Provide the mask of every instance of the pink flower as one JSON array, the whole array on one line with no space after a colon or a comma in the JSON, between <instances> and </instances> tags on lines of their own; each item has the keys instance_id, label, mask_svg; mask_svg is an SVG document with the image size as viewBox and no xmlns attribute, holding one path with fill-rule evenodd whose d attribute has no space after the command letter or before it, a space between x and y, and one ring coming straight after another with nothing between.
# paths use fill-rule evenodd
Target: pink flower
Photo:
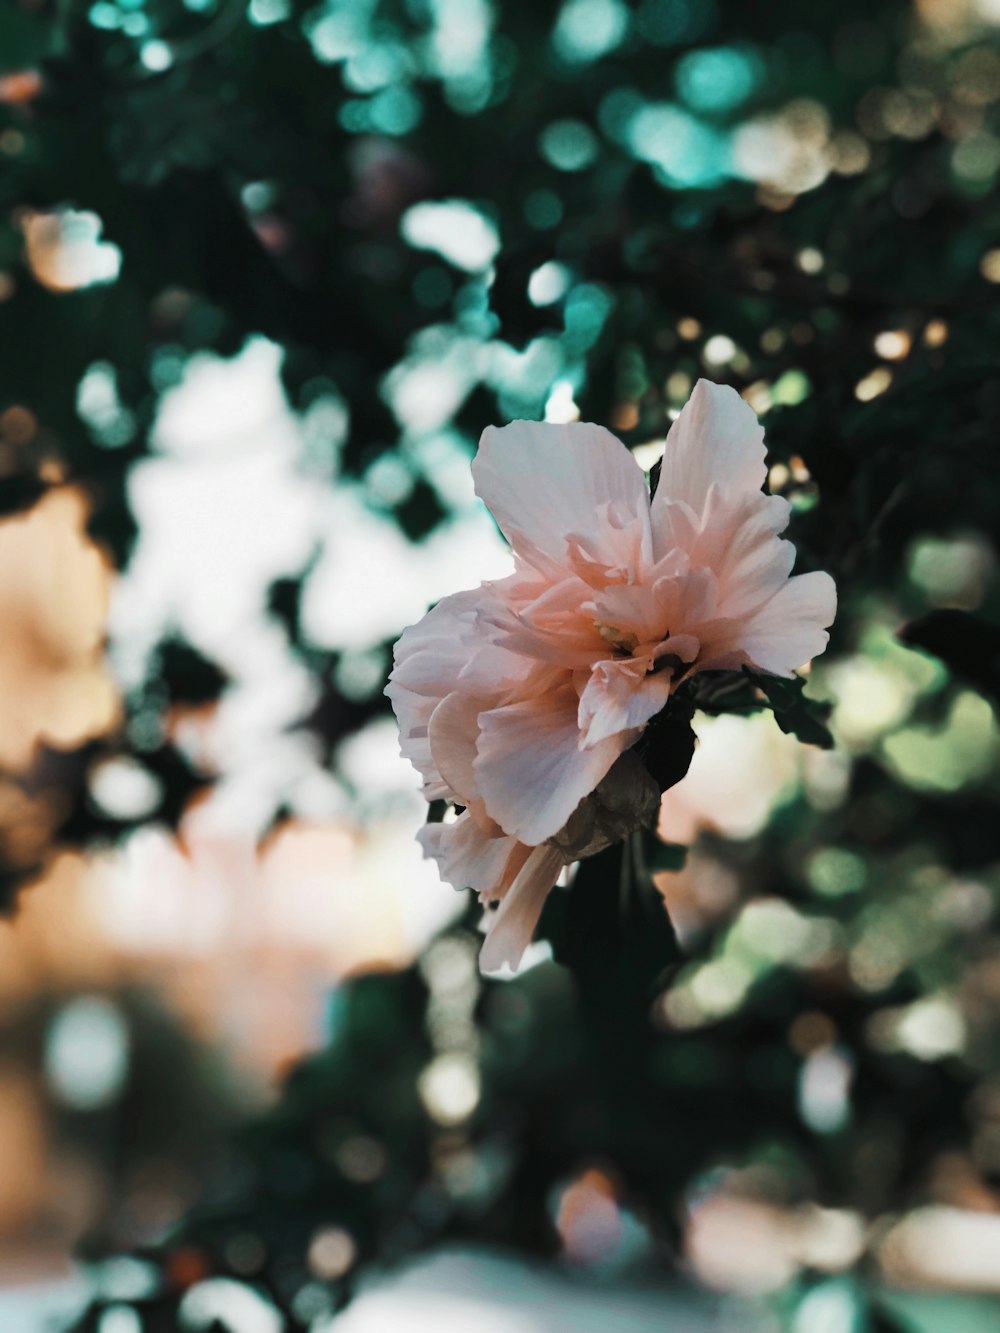
<instances>
[{"instance_id":1,"label":"pink flower","mask_svg":"<svg viewBox=\"0 0 1000 1333\"><path fill-rule=\"evenodd\" d=\"M484 431L473 467L475 485L514 550L515 574L446 598L399 638L388 693L399 721L402 752L422 774L427 800L443 798L466 808L454 822L427 825L418 836L446 882L476 890L492 912L481 957L484 970L517 964L535 929L546 896L566 862L598 849L631 827L654 816L658 792L633 755L602 782L681 681L697 671L750 667L785 677L825 649L836 606L835 584L826 572L791 576L795 549L778 535L789 521L789 503L761 492L766 473L763 428L735 390L701 380L669 433L655 497L630 451L601 426L517 423Z\"/></svg>"}]
</instances>

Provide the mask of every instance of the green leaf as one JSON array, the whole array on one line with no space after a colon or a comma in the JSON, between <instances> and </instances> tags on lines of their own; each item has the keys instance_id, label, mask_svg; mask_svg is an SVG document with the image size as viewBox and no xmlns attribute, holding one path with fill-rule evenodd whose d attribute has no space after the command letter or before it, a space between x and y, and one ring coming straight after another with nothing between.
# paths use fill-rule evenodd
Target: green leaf
<instances>
[{"instance_id":1,"label":"green leaf","mask_svg":"<svg viewBox=\"0 0 1000 1333\"><path fill-rule=\"evenodd\" d=\"M872 1303L868 1309L866 1318L867 1328L867 1333L914 1333L913 1327L908 1320L904 1321L894 1312L887 1311L884 1307L877 1307Z\"/></svg>"},{"instance_id":2,"label":"green leaf","mask_svg":"<svg viewBox=\"0 0 1000 1333\"><path fill-rule=\"evenodd\" d=\"M656 867L647 860L642 832L582 862L569 889L552 894L542 922L541 934L550 940L556 960L569 968L588 994L613 992L618 999L644 1006L662 985L665 975L680 957L679 944L662 896L651 879Z\"/></svg>"},{"instance_id":3,"label":"green leaf","mask_svg":"<svg viewBox=\"0 0 1000 1333\"><path fill-rule=\"evenodd\" d=\"M795 735L800 741L826 749L833 748L834 740L822 718L829 712L829 705L810 699L804 695L805 681L799 677L789 680L754 671L744 666L743 671L751 681L763 691L772 707L778 726L787 734Z\"/></svg>"},{"instance_id":4,"label":"green leaf","mask_svg":"<svg viewBox=\"0 0 1000 1333\"><path fill-rule=\"evenodd\" d=\"M636 747L636 751L662 792L667 790L681 780L687 773L693 757L696 737L691 725L691 705L677 698L653 718Z\"/></svg>"},{"instance_id":5,"label":"green leaf","mask_svg":"<svg viewBox=\"0 0 1000 1333\"><path fill-rule=\"evenodd\" d=\"M161 643L158 654L159 677L166 686L170 700L192 705L203 705L217 700L228 682L228 677L215 662L208 659L190 644L179 638L173 637Z\"/></svg>"},{"instance_id":6,"label":"green leaf","mask_svg":"<svg viewBox=\"0 0 1000 1333\"><path fill-rule=\"evenodd\" d=\"M957 676L984 694L1000 700L1000 626L958 609L937 610L906 625L899 632L898 637L906 645L937 657Z\"/></svg>"},{"instance_id":7,"label":"green leaf","mask_svg":"<svg viewBox=\"0 0 1000 1333\"><path fill-rule=\"evenodd\" d=\"M50 490L49 484L35 477L27 475L21 475L3 479L0 483L0 517L5 517L22 512L31 508Z\"/></svg>"},{"instance_id":8,"label":"green leaf","mask_svg":"<svg viewBox=\"0 0 1000 1333\"><path fill-rule=\"evenodd\" d=\"M650 499L654 498L659 483L662 466L662 459L659 459L653 466L648 475L648 481L650 492Z\"/></svg>"},{"instance_id":9,"label":"green leaf","mask_svg":"<svg viewBox=\"0 0 1000 1333\"><path fill-rule=\"evenodd\" d=\"M729 714L750 715L761 712L769 707L768 702L760 698L759 692L745 675L732 671L707 671L696 675L681 688L687 692L694 709L713 715Z\"/></svg>"},{"instance_id":10,"label":"green leaf","mask_svg":"<svg viewBox=\"0 0 1000 1333\"><path fill-rule=\"evenodd\" d=\"M27 6L6 5L0 13L0 74L32 67L45 57L57 52L61 45L61 34L58 26L54 25L51 18L31 11Z\"/></svg>"},{"instance_id":11,"label":"green leaf","mask_svg":"<svg viewBox=\"0 0 1000 1333\"><path fill-rule=\"evenodd\" d=\"M675 872L683 869L687 859L688 847L682 844L662 841L654 832L646 830L643 836L643 853L646 867L649 873Z\"/></svg>"}]
</instances>

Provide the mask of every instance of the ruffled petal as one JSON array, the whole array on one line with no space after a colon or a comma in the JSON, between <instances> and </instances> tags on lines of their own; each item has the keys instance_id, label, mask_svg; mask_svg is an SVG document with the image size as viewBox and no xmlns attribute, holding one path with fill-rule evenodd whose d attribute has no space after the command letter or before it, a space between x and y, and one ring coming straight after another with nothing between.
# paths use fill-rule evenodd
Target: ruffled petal
<instances>
[{"instance_id":1,"label":"ruffled petal","mask_svg":"<svg viewBox=\"0 0 1000 1333\"><path fill-rule=\"evenodd\" d=\"M542 695L481 713L478 752L474 767L477 787L489 814L510 834L531 845L540 844L560 830L581 800L595 788L620 753L634 742L638 733L623 732L581 751L578 721L578 696L570 683Z\"/></svg>"},{"instance_id":2,"label":"ruffled petal","mask_svg":"<svg viewBox=\"0 0 1000 1333\"><path fill-rule=\"evenodd\" d=\"M661 602L652 583L635 586L613 586L593 595L594 614L605 651L609 644L623 646L630 650L638 644L659 639L667 626L663 617Z\"/></svg>"},{"instance_id":3,"label":"ruffled petal","mask_svg":"<svg viewBox=\"0 0 1000 1333\"><path fill-rule=\"evenodd\" d=\"M442 880L458 889L470 888L485 896L493 896L500 891L505 881L520 869L524 858L518 855L525 850L517 840L502 834L492 837L485 833L467 810L451 823L427 824L416 834L426 856L436 862Z\"/></svg>"},{"instance_id":4,"label":"ruffled petal","mask_svg":"<svg viewBox=\"0 0 1000 1333\"><path fill-rule=\"evenodd\" d=\"M480 954L480 969L485 972L497 971L506 964L515 970L535 931L546 897L556 883L563 864L561 855L550 847L536 847L487 922L487 935Z\"/></svg>"},{"instance_id":5,"label":"ruffled petal","mask_svg":"<svg viewBox=\"0 0 1000 1333\"><path fill-rule=\"evenodd\" d=\"M739 645L750 665L772 674L789 677L799 667L824 651L829 639L826 629L835 619L837 603L836 589L832 578L826 572L813 572L793 577L758 611L743 625Z\"/></svg>"},{"instance_id":6,"label":"ruffled petal","mask_svg":"<svg viewBox=\"0 0 1000 1333\"><path fill-rule=\"evenodd\" d=\"M703 379L698 381L689 399L668 433L658 486L652 504L652 518L654 534L669 526L667 507L671 502L682 502L698 515L703 512L713 483L725 492L760 491L766 475L763 429L753 411L732 387L717 385Z\"/></svg>"},{"instance_id":7,"label":"ruffled petal","mask_svg":"<svg viewBox=\"0 0 1000 1333\"><path fill-rule=\"evenodd\" d=\"M482 631L497 648L535 663L546 663L566 669L589 666L608 649L598 632L592 615L589 619L582 611L591 590L576 577L569 577L547 586L533 597L521 590L513 589L508 604L497 604L482 613L479 621Z\"/></svg>"},{"instance_id":8,"label":"ruffled petal","mask_svg":"<svg viewBox=\"0 0 1000 1333\"><path fill-rule=\"evenodd\" d=\"M421 773L426 799L454 799L459 796L441 776L433 757L429 736L430 719L439 703L460 685L464 692L491 696L492 703L519 689L536 665L491 643L482 636L481 618L503 602L490 584L477 589L459 592L442 599L418 623L405 629L394 648L394 666L384 693L389 697L399 725L401 754Z\"/></svg>"},{"instance_id":9,"label":"ruffled petal","mask_svg":"<svg viewBox=\"0 0 1000 1333\"><path fill-rule=\"evenodd\" d=\"M791 543L775 535L767 514L759 512L740 525L734 525L732 539L717 568L720 591L720 614L731 617L746 616L764 604L786 584L795 562L795 549Z\"/></svg>"},{"instance_id":10,"label":"ruffled petal","mask_svg":"<svg viewBox=\"0 0 1000 1333\"><path fill-rule=\"evenodd\" d=\"M484 705L482 700L456 691L448 695L435 708L428 723L428 738L434 765L460 804L468 805L475 795L475 783L473 769L478 731L477 718Z\"/></svg>"},{"instance_id":11,"label":"ruffled petal","mask_svg":"<svg viewBox=\"0 0 1000 1333\"><path fill-rule=\"evenodd\" d=\"M643 472L628 449L607 430L591 423L554 424L517 421L503 428L488 427L483 433L472 468L476 493L485 501L517 556L544 573L552 574L572 568L566 538L572 534L587 534L590 557L610 567L630 562L638 540L640 549L650 550L649 499ZM603 522L594 527L600 510Z\"/></svg>"},{"instance_id":12,"label":"ruffled petal","mask_svg":"<svg viewBox=\"0 0 1000 1333\"><path fill-rule=\"evenodd\" d=\"M594 669L579 701L578 722L583 744L588 749L620 733L644 727L649 720L665 706L671 692L672 674L669 670L648 673L648 662L636 659L616 659L599 662Z\"/></svg>"},{"instance_id":13,"label":"ruffled petal","mask_svg":"<svg viewBox=\"0 0 1000 1333\"><path fill-rule=\"evenodd\" d=\"M420 621L404 630L394 648L394 664L385 693L393 700L395 687L400 686L412 692L440 699L454 689L460 672L469 657L469 642L475 639L477 613L487 601L488 591L481 588L450 594L432 607Z\"/></svg>"},{"instance_id":14,"label":"ruffled petal","mask_svg":"<svg viewBox=\"0 0 1000 1333\"><path fill-rule=\"evenodd\" d=\"M635 507L619 500L606 502L598 506L586 531L565 534L569 565L582 580L594 587L605 587L609 582L632 583L638 580L651 561L652 549L648 494L643 480L642 496L636 498Z\"/></svg>"},{"instance_id":15,"label":"ruffled petal","mask_svg":"<svg viewBox=\"0 0 1000 1333\"><path fill-rule=\"evenodd\" d=\"M424 795L429 800L454 798L455 794L443 779L433 759L428 733L430 719L438 703L455 688L461 671L468 661L470 649L462 640L475 633L476 613L482 599L481 590L468 590L446 597L427 613L420 622L406 629L394 647L394 667L384 692L389 697L399 725L401 754L422 774Z\"/></svg>"},{"instance_id":16,"label":"ruffled petal","mask_svg":"<svg viewBox=\"0 0 1000 1333\"><path fill-rule=\"evenodd\" d=\"M483 612L476 626L480 637L477 646L469 645L469 656L459 675L459 689L481 697L491 697L495 703L532 689L532 681L540 670L539 663L523 652L520 642L515 647L503 637L502 628L509 613L491 610Z\"/></svg>"},{"instance_id":17,"label":"ruffled petal","mask_svg":"<svg viewBox=\"0 0 1000 1333\"><path fill-rule=\"evenodd\" d=\"M431 717L438 703L436 699L417 694L396 683L386 688L399 724L399 744L402 757L409 761L421 776L423 795L428 802L440 799L459 800L458 793L451 790L438 770L433 757L429 737L429 725Z\"/></svg>"}]
</instances>

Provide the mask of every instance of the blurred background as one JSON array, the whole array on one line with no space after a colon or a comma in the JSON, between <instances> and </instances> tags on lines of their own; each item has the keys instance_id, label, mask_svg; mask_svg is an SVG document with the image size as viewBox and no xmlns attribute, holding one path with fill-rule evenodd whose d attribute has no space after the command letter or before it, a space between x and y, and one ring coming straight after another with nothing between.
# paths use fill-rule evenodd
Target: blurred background
<instances>
[{"instance_id":1,"label":"blurred background","mask_svg":"<svg viewBox=\"0 0 1000 1333\"><path fill-rule=\"evenodd\" d=\"M771 0L553 0L4 0L0 10L0 760L0 1324L110 1332L446 1329L767 1333L982 1333L1000 1326L1000 941L998 523L1000 504L1000 4L995 0ZM426 810L382 694L394 639L438 597L508 571L506 547L472 492L468 465L482 428L517 417L604 422L650 467L698 375L735 385L766 423L772 490L790 498L800 569L830 569L843 599L830 651L810 669L808 694L828 704L835 749L802 744L765 713L699 717L692 771L663 798L664 868L655 875L680 937L681 961L653 1005L554 959L547 926L517 980L479 980L475 911L438 881L413 839Z\"/></svg>"}]
</instances>

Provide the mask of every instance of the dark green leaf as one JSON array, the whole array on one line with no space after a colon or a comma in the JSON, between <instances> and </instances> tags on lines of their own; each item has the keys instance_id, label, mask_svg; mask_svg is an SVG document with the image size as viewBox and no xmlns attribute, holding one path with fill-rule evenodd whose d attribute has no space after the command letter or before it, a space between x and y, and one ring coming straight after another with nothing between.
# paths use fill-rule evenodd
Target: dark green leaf
<instances>
[{"instance_id":1,"label":"dark green leaf","mask_svg":"<svg viewBox=\"0 0 1000 1333\"><path fill-rule=\"evenodd\" d=\"M636 750L650 774L663 792L678 783L688 772L694 752L696 737L691 725L691 708L676 698L652 720L637 745Z\"/></svg>"},{"instance_id":2,"label":"dark green leaf","mask_svg":"<svg viewBox=\"0 0 1000 1333\"><path fill-rule=\"evenodd\" d=\"M833 737L822 719L829 711L829 705L807 698L804 693L805 681L799 677L789 680L754 671L744 666L744 671L750 680L764 692L773 710L775 718L782 731L794 735L801 741L826 749L832 748L834 744Z\"/></svg>"},{"instance_id":3,"label":"dark green leaf","mask_svg":"<svg viewBox=\"0 0 1000 1333\"><path fill-rule=\"evenodd\" d=\"M417 541L426 536L437 526L444 516L445 512L435 489L422 479L418 479L414 485L409 497L397 507L395 512L398 523L402 529L412 540Z\"/></svg>"},{"instance_id":4,"label":"dark green leaf","mask_svg":"<svg viewBox=\"0 0 1000 1333\"><path fill-rule=\"evenodd\" d=\"M30 509L49 489L48 484L32 476L16 476L0 480L0 518Z\"/></svg>"},{"instance_id":5,"label":"dark green leaf","mask_svg":"<svg viewBox=\"0 0 1000 1333\"><path fill-rule=\"evenodd\" d=\"M659 483L662 467L662 459L660 459L652 467L648 475L648 481L651 499L654 497Z\"/></svg>"},{"instance_id":6,"label":"dark green leaf","mask_svg":"<svg viewBox=\"0 0 1000 1333\"><path fill-rule=\"evenodd\" d=\"M268 608L272 615L282 624L291 641L297 641L299 630L300 611L302 596L302 578L282 578L271 584L268 590Z\"/></svg>"},{"instance_id":7,"label":"dark green leaf","mask_svg":"<svg viewBox=\"0 0 1000 1333\"><path fill-rule=\"evenodd\" d=\"M214 702L222 692L229 678L221 669L189 644L177 638L171 638L161 645L159 651L159 676L166 686L170 700L196 706Z\"/></svg>"},{"instance_id":8,"label":"dark green leaf","mask_svg":"<svg viewBox=\"0 0 1000 1333\"><path fill-rule=\"evenodd\" d=\"M0 11L0 75L33 67L46 56L52 54L59 48L61 37L58 25L40 12L33 12L36 6L18 5L8 1Z\"/></svg>"},{"instance_id":9,"label":"dark green leaf","mask_svg":"<svg viewBox=\"0 0 1000 1333\"><path fill-rule=\"evenodd\" d=\"M686 862L688 849L684 844L664 842L654 832L644 830L643 852L647 869L650 873L673 872L682 870Z\"/></svg>"},{"instance_id":10,"label":"dark green leaf","mask_svg":"<svg viewBox=\"0 0 1000 1333\"><path fill-rule=\"evenodd\" d=\"M867 1333L915 1333L914 1327L910 1321L899 1316L894 1311L890 1312L883 1306L876 1306L873 1302L866 1313Z\"/></svg>"},{"instance_id":11,"label":"dark green leaf","mask_svg":"<svg viewBox=\"0 0 1000 1333\"><path fill-rule=\"evenodd\" d=\"M642 1005L653 995L664 975L679 957L677 939L662 896L651 879L655 868L645 860L642 832L581 863L569 890L549 895L556 901L543 924L543 932L551 939L555 958L570 968L587 990L612 988L620 998L629 996Z\"/></svg>"},{"instance_id":12,"label":"dark green leaf","mask_svg":"<svg viewBox=\"0 0 1000 1333\"><path fill-rule=\"evenodd\" d=\"M760 693L745 675L732 671L708 671L694 676L682 689L689 692L690 701L697 710L713 715L728 714L750 715L769 708L768 700L760 698Z\"/></svg>"},{"instance_id":13,"label":"dark green leaf","mask_svg":"<svg viewBox=\"0 0 1000 1333\"><path fill-rule=\"evenodd\" d=\"M902 627L898 636L903 643L938 657L952 672L982 693L1000 700L1000 627L981 618L959 610L947 609L933 612Z\"/></svg>"}]
</instances>

